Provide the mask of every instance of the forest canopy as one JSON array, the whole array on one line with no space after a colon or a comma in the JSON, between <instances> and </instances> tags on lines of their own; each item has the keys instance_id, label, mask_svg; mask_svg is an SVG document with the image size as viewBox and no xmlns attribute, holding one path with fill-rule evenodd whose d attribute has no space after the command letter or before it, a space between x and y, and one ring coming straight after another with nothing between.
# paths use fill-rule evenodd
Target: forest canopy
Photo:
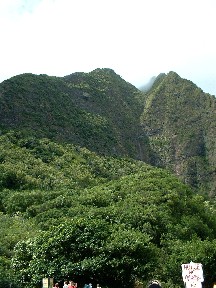
<instances>
[{"instance_id":1,"label":"forest canopy","mask_svg":"<svg viewBox=\"0 0 216 288\"><path fill-rule=\"evenodd\" d=\"M99 283L105 287L124 287L138 283L147 284L152 278L159 278L164 287L182 287L181 264L193 261L203 263L206 283L212 283L215 276L214 262L216 258L216 215L213 204L206 198L194 192L192 188L184 184L168 171L148 165L142 162L126 158L102 157L84 148L67 144L57 144L47 139L25 138L19 133L10 133L0 136L1 204L1 238L0 287L11 284L15 287L41 287L42 277L53 277L57 281L73 279L82 287L88 280L95 285Z\"/></svg>"}]
</instances>

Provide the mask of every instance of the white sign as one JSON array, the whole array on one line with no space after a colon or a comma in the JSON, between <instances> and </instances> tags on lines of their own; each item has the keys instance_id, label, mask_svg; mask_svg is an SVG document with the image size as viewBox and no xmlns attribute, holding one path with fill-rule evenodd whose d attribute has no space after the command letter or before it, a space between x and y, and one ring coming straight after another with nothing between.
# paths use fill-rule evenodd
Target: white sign
<instances>
[{"instance_id":1,"label":"white sign","mask_svg":"<svg viewBox=\"0 0 216 288\"><path fill-rule=\"evenodd\" d=\"M200 282L185 282L186 288L202 288L202 283Z\"/></svg>"},{"instance_id":2,"label":"white sign","mask_svg":"<svg viewBox=\"0 0 216 288\"><path fill-rule=\"evenodd\" d=\"M202 264L200 263L195 263L191 262L188 264L182 264L182 276L183 280L185 283L187 288L190 287L194 287L198 288L202 287L201 281L202 282L204 281L203 277L203 273Z\"/></svg>"},{"instance_id":3,"label":"white sign","mask_svg":"<svg viewBox=\"0 0 216 288\"><path fill-rule=\"evenodd\" d=\"M43 278L42 281L42 287L45 288L52 288L53 286L53 278Z\"/></svg>"}]
</instances>

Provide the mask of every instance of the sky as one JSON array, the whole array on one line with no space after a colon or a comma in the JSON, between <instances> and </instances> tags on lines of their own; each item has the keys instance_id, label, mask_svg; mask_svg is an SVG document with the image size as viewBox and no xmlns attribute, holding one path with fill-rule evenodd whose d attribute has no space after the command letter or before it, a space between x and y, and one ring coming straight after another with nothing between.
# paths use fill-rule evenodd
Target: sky
<instances>
[{"instance_id":1,"label":"sky","mask_svg":"<svg viewBox=\"0 0 216 288\"><path fill-rule=\"evenodd\" d=\"M182 77L192 81L205 92L216 96L216 40L215 35L216 19L215 15L216 7L216 0L0 0L0 82L13 76L24 73L45 74L52 76L63 76L78 72L89 72L97 68L111 68L125 80L139 88L152 77L162 73L174 71Z\"/></svg>"}]
</instances>

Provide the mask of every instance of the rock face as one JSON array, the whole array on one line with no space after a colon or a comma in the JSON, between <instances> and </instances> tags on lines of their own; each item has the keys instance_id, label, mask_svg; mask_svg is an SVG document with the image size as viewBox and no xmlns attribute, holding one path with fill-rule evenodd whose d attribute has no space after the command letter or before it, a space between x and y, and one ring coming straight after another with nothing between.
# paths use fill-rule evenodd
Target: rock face
<instances>
[{"instance_id":1,"label":"rock face","mask_svg":"<svg viewBox=\"0 0 216 288\"><path fill-rule=\"evenodd\" d=\"M190 81L181 78L175 72L171 72L166 75L163 75L156 80L152 88L146 95L144 110L141 117L141 122L144 132L147 134L151 148L154 152L154 158L152 158L152 163L157 166L165 167L172 171L187 183L204 191L210 191L211 195L216 194L216 176L215 172L216 162L216 101L215 97L205 93Z\"/></svg>"}]
</instances>

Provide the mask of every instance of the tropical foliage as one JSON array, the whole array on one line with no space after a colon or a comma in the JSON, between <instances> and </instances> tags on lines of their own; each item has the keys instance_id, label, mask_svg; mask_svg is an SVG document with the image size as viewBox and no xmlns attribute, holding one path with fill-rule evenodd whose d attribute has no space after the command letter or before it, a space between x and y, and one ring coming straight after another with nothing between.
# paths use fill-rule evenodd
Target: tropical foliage
<instances>
[{"instance_id":1,"label":"tropical foliage","mask_svg":"<svg viewBox=\"0 0 216 288\"><path fill-rule=\"evenodd\" d=\"M53 277L57 281L74 278L81 286L88 281L110 287L125 287L138 281L145 284L153 278L158 277L166 287L181 287L181 264L192 260L201 262L204 267L206 283L211 283L215 275L214 264L216 253L215 243L216 231L216 216L213 204L194 192L190 187L183 184L167 171L150 166L140 161L129 159L98 156L86 149L68 144L63 145L52 142L48 139L26 138L21 134L10 132L0 137L1 153L1 224L1 260L0 265L1 280L0 287L11 284L15 287L40 287L42 278Z\"/></svg>"},{"instance_id":2,"label":"tropical foliage","mask_svg":"<svg viewBox=\"0 0 216 288\"><path fill-rule=\"evenodd\" d=\"M174 72L159 75L152 84L151 89L144 93L125 81L111 69L97 69L89 73L75 73L62 78L43 75L23 74L7 80L0 84L0 242L0 288L7 286L16 288L41 287L43 278L52 277L61 284L66 280L75 280L80 288L86 283L92 282L94 288L98 282L103 287L144 287L152 279L159 279L164 288L184 287L181 276L181 264L192 261L202 263L204 271L205 287L211 287L216 278L215 266L216 258L215 166L215 124L215 98L205 93L190 81L182 79Z\"/></svg>"},{"instance_id":3,"label":"tropical foliage","mask_svg":"<svg viewBox=\"0 0 216 288\"><path fill-rule=\"evenodd\" d=\"M148 137L150 146L156 155L155 160L155 165L167 168L172 171L177 175L185 182L206 193L207 190L210 195L215 195L215 180L216 152L215 148L216 130L216 112L215 114L216 101L215 97L205 93L192 82L182 78L174 72L166 74L159 75L151 89L146 93L144 109L141 118L141 122L144 130Z\"/></svg>"}]
</instances>

